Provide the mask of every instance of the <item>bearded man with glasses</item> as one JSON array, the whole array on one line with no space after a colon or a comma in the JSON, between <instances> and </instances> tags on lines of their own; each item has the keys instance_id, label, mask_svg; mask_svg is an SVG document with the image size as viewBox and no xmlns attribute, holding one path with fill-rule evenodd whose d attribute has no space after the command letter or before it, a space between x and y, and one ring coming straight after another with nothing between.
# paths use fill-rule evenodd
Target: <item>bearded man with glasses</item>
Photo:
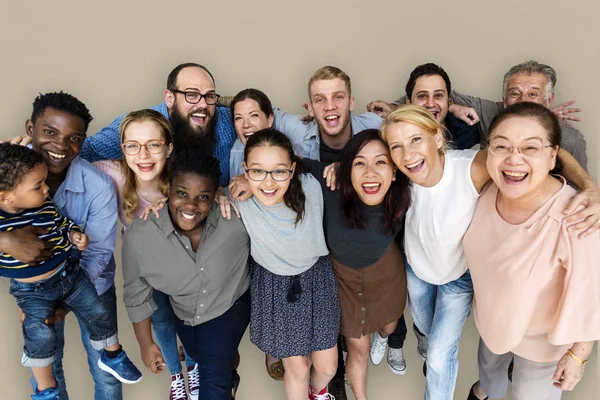
<instances>
[{"instance_id":1,"label":"bearded man with glasses","mask_svg":"<svg viewBox=\"0 0 600 400\"><path fill-rule=\"evenodd\" d=\"M201 148L207 153L212 155L219 160L222 174L220 180L220 186L226 186L229 182L229 159L230 151L236 137L230 109L216 105L221 95L216 93L214 78L208 69L200 64L192 63L185 63L179 65L172 70L167 79L167 87L164 92L164 102L151 108L159 112L169 120L174 132L174 149L189 148ZM109 125L87 139L81 148L81 157L91 162L107 159L117 159L122 157L119 133L119 126L125 114L116 119Z\"/></svg>"}]
</instances>

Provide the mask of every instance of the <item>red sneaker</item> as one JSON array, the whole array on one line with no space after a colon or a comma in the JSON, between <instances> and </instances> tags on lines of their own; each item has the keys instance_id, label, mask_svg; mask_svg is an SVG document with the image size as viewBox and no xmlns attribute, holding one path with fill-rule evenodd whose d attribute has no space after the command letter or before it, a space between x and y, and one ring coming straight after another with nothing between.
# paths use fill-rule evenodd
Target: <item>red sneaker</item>
<instances>
[{"instance_id":1,"label":"red sneaker","mask_svg":"<svg viewBox=\"0 0 600 400\"><path fill-rule=\"evenodd\" d=\"M187 400L187 395L185 387L185 382L183 377L181 373L171 375L171 380L170 393L169 400Z\"/></svg>"},{"instance_id":2,"label":"red sneaker","mask_svg":"<svg viewBox=\"0 0 600 400\"><path fill-rule=\"evenodd\" d=\"M317 394L314 390L310 384L309 386L309 390L308 397L309 395L309 400L335 400L335 398L327 392L327 387L325 387L322 391Z\"/></svg>"}]
</instances>

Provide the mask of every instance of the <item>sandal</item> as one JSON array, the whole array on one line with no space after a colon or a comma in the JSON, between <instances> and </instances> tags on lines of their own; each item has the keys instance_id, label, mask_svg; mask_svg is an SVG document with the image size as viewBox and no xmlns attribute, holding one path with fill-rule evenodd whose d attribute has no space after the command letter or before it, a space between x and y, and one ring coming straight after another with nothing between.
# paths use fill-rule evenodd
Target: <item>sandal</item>
<instances>
[{"instance_id":1,"label":"sandal","mask_svg":"<svg viewBox=\"0 0 600 400\"><path fill-rule=\"evenodd\" d=\"M279 360L269 366L269 357L266 353L265 356L265 365L268 375L273 379L278 381L282 381L284 376L285 371L284 368L282 360Z\"/></svg>"}]
</instances>

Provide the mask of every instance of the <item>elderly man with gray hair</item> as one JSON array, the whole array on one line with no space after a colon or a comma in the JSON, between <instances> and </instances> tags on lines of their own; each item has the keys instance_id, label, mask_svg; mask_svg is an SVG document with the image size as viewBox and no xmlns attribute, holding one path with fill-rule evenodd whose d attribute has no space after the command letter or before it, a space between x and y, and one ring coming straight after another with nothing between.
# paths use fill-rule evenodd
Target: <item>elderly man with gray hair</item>
<instances>
[{"instance_id":1,"label":"elderly man with gray hair","mask_svg":"<svg viewBox=\"0 0 600 400\"><path fill-rule=\"evenodd\" d=\"M450 98L457 105L472 107L478 115L480 120L478 126L480 134L483 139L488 138L488 129L494 117L506 107L519 102L534 102L550 108L554 97L554 89L556 82L556 71L550 66L533 61L528 61L514 66L504 75L503 86L503 102L496 102L462 94L452 91ZM566 119L579 120L569 114L581 110L574 108L567 108L574 102L567 102L552 110L559 119L562 130L561 147L570 153L580 164L587 171L586 141L582 133L565 121Z\"/></svg>"}]
</instances>

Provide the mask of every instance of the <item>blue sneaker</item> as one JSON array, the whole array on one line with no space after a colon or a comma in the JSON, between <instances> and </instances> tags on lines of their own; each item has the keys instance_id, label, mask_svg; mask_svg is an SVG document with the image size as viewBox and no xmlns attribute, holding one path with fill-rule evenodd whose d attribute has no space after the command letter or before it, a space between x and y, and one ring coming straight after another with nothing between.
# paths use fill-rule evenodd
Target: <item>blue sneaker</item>
<instances>
[{"instance_id":1,"label":"blue sneaker","mask_svg":"<svg viewBox=\"0 0 600 400\"><path fill-rule=\"evenodd\" d=\"M128 384L132 384L136 383L142 379L142 374L139 370L127 356L125 351L123 349L120 354L115 358L111 359L106 355L106 351L103 352L101 357L98 361L99 368L115 377L118 381Z\"/></svg>"},{"instance_id":2,"label":"blue sneaker","mask_svg":"<svg viewBox=\"0 0 600 400\"><path fill-rule=\"evenodd\" d=\"M34 400L60 400L59 391L58 387L46 389L41 392L38 391L37 386L34 393L31 397Z\"/></svg>"}]
</instances>

